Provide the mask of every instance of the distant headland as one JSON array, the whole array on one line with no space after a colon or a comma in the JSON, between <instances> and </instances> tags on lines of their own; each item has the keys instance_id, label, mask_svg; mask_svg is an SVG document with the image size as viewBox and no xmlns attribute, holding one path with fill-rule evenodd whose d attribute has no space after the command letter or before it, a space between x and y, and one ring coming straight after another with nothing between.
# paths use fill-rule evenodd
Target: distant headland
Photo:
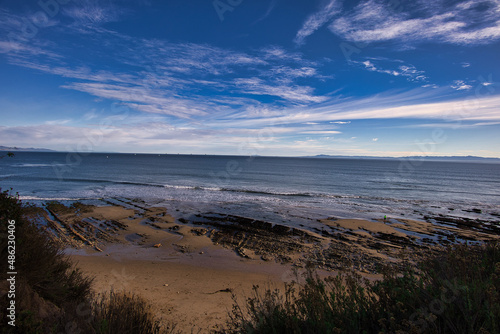
<instances>
[{"instance_id":1,"label":"distant headland","mask_svg":"<svg viewBox=\"0 0 500 334\"><path fill-rule=\"evenodd\" d=\"M354 156L332 155L323 155L307 156L303 158L312 158L335 159L374 159L379 160L383 159L394 160L414 160L437 161L452 161L475 162L496 162L500 163L500 158L496 158L473 156L416 156L394 157L368 156Z\"/></svg>"},{"instance_id":2,"label":"distant headland","mask_svg":"<svg viewBox=\"0 0 500 334\"><path fill-rule=\"evenodd\" d=\"M12 147L0 146L0 151L18 151L43 152L57 152L57 151L49 149L41 148L28 148Z\"/></svg>"}]
</instances>

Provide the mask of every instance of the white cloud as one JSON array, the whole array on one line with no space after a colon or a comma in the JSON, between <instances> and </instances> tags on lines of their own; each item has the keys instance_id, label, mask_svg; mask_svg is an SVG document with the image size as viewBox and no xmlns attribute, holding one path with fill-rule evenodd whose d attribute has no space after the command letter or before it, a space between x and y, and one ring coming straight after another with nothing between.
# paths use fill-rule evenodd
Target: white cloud
<instances>
[{"instance_id":1,"label":"white cloud","mask_svg":"<svg viewBox=\"0 0 500 334\"><path fill-rule=\"evenodd\" d=\"M58 120L54 120L46 121L44 123L48 125L63 125L67 124L71 122L71 120L67 119L62 119Z\"/></svg>"},{"instance_id":2,"label":"white cloud","mask_svg":"<svg viewBox=\"0 0 500 334\"><path fill-rule=\"evenodd\" d=\"M425 75L425 71L417 70L412 64L406 65L399 65L394 69L384 69L379 65L374 63L374 57L372 60L358 61L350 61L350 63L363 65L365 69L369 71L387 74L398 77L400 76L405 78L409 81L424 82L428 79ZM387 65L391 65L394 63L400 64L402 62L399 60L382 59L386 63L390 63Z\"/></svg>"},{"instance_id":3,"label":"white cloud","mask_svg":"<svg viewBox=\"0 0 500 334\"><path fill-rule=\"evenodd\" d=\"M156 122L154 123L143 123L132 126L125 125L121 126L115 125L103 128L99 126L77 127L58 125L42 125L7 127L0 127L0 141L15 146L31 146L35 143L44 143L43 145L55 149L73 151L99 151L114 150L118 147L124 151L148 148L163 148L163 152L166 147L173 149L181 145L185 147L193 147L197 145L205 148L210 145L212 139L217 139L213 131L205 131L201 130L177 128ZM228 140L238 140L238 138L228 137ZM217 140L223 140L223 136Z\"/></svg>"},{"instance_id":4,"label":"white cloud","mask_svg":"<svg viewBox=\"0 0 500 334\"><path fill-rule=\"evenodd\" d=\"M0 31L5 31L12 34L19 40L27 40L34 37L40 29L52 27L58 24L57 20L51 18L42 12L27 12L21 16L13 14L6 9L0 8Z\"/></svg>"},{"instance_id":5,"label":"white cloud","mask_svg":"<svg viewBox=\"0 0 500 334\"><path fill-rule=\"evenodd\" d=\"M251 78L241 78L234 80L234 84L238 87L241 92L249 94L262 95L267 95L276 96L285 100L297 103L315 103L324 101L328 98L321 96L317 96L313 95L313 88L308 86L271 85L258 78L255 77Z\"/></svg>"},{"instance_id":6,"label":"white cloud","mask_svg":"<svg viewBox=\"0 0 500 334\"><path fill-rule=\"evenodd\" d=\"M306 131L300 132L303 134L339 134L343 132L332 130L312 130L310 131Z\"/></svg>"},{"instance_id":7,"label":"white cloud","mask_svg":"<svg viewBox=\"0 0 500 334\"><path fill-rule=\"evenodd\" d=\"M455 80L451 86L450 87L456 90L468 90L472 89L472 86L468 84L464 83L466 82L462 80Z\"/></svg>"},{"instance_id":8,"label":"white cloud","mask_svg":"<svg viewBox=\"0 0 500 334\"><path fill-rule=\"evenodd\" d=\"M52 59L60 59L61 57L55 53L47 50L43 42L39 38L34 38L38 33L42 29L48 28L57 25L57 21L50 19L46 16L39 16L45 18L46 22L37 22L37 28L33 23L34 19L36 23L37 18L31 14L22 15L15 15L4 9L0 9L0 53L8 54L15 54L16 58L28 56L43 56Z\"/></svg>"},{"instance_id":9,"label":"white cloud","mask_svg":"<svg viewBox=\"0 0 500 334\"><path fill-rule=\"evenodd\" d=\"M301 45L305 43L305 39L332 19L336 15L340 12L338 0L330 0L324 7L317 12L309 16L306 20L301 28L297 33L294 41L297 45Z\"/></svg>"},{"instance_id":10,"label":"white cloud","mask_svg":"<svg viewBox=\"0 0 500 334\"><path fill-rule=\"evenodd\" d=\"M145 117L158 117L158 121L136 123L128 120L126 125L117 124L106 130L104 136L108 142L123 145L132 144L142 146L179 145L201 149L218 145L227 147L258 138L263 128L272 132L269 142L299 134L312 138L341 133L335 129L357 119L386 119L391 118L449 120L474 120L476 126L486 126L500 121L500 98L495 95L477 99L473 96L468 100L437 101L437 96L446 96L451 90L427 84L422 87L435 89L418 89L402 93L393 91L365 98L344 98L331 94L321 95L314 90L313 80L326 79L320 72L320 64L306 59L300 52L290 52L278 46L242 52L205 44L175 43L160 40L135 38L95 28L100 33L89 35L84 41L101 48L95 59L76 48L71 57L62 57L57 52L62 50L59 46L43 41L43 36L27 44L22 40L11 43L0 40L0 52L8 53L6 58L9 63L63 78L62 88L85 93L101 100L108 99L138 111ZM39 139L55 145L62 145L69 142L77 143L85 137L84 129L67 126L71 121L60 115L40 126L1 128L2 138L17 138L21 144L23 136L33 141ZM394 24L393 28L404 28L402 33L397 30L393 31L395 40L414 37L414 25L425 24L432 28L434 17L421 18L413 22L403 14L393 13L397 19L384 15L386 8L373 2L366 2L363 8L359 7L347 15L346 25L354 18L367 21L381 19L380 29L384 30L384 24ZM357 64L368 70L422 83L427 79L424 72L400 60L380 58L367 58ZM335 17L336 13L335 1L330 1L322 11L310 17L296 36L298 45L303 43L308 36ZM73 16L99 24L108 20L102 12L91 12L87 14L73 12ZM461 79L452 83L453 89L465 91L473 87ZM100 118L94 111L82 115L83 122L97 122ZM493 85L491 77L477 87ZM112 70L103 66L107 61L116 64ZM164 123L165 119L177 123L178 128ZM266 95L262 103L257 96ZM96 130L89 125L89 131Z\"/></svg>"},{"instance_id":11,"label":"white cloud","mask_svg":"<svg viewBox=\"0 0 500 334\"><path fill-rule=\"evenodd\" d=\"M411 102L410 92L398 96L375 98L369 98L358 101L350 106L348 102L341 106L333 106L317 108L316 113L320 110L330 117L338 119L376 119L399 118L429 118L449 120L500 120L500 96L490 96L482 98L476 98L474 97L458 100L429 103ZM390 105L399 104L401 106L387 107L383 105ZM341 111L337 110L346 108L351 110Z\"/></svg>"},{"instance_id":12,"label":"white cloud","mask_svg":"<svg viewBox=\"0 0 500 334\"><path fill-rule=\"evenodd\" d=\"M301 53L289 51L280 46L272 45L273 46L268 46L261 49L262 57L265 60L275 61L278 60L282 63L287 62L305 62ZM314 65L315 63L311 61L306 61L308 62L304 64Z\"/></svg>"},{"instance_id":13,"label":"white cloud","mask_svg":"<svg viewBox=\"0 0 500 334\"><path fill-rule=\"evenodd\" d=\"M102 98L123 102L141 112L166 114L176 117L189 117L206 113L216 113L224 109L247 107L260 104L257 95L265 95L273 97L273 105L290 105L317 103L325 101L327 97L315 95L313 87L297 83L299 79L306 78L310 80L327 78L318 73L318 64L304 59L300 53L287 51L280 47L274 46L246 53L204 44L186 43L172 43L160 40L135 38L117 33L98 27L92 28L95 33L83 34L76 27L67 29L68 36L77 33L84 39L88 36L87 42L99 45L100 56L95 59L87 57L83 48L81 53L75 52L71 59L67 59L50 50L59 50L58 46L50 43L45 45L45 49L35 47L22 41L14 44L0 40L0 52L8 52L8 63L70 79L62 88L81 91ZM104 6L92 1L85 1L82 6L69 7L67 14L79 17L95 16L92 20L101 22L105 20L101 11ZM104 69L102 64L111 61L116 64L114 70ZM137 70L120 72L117 68L126 68L132 66ZM14 22L19 17L9 14L8 19ZM83 46L77 45L75 50Z\"/></svg>"},{"instance_id":14,"label":"white cloud","mask_svg":"<svg viewBox=\"0 0 500 334\"><path fill-rule=\"evenodd\" d=\"M137 79L134 75L122 73L114 73L107 71L101 71L93 72L90 68L86 67L70 68L68 67L52 66L38 62L26 60L22 58L18 59L14 58L9 62L12 64L24 67L67 78L77 79L100 82L107 82L130 83L130 84L137 83Z\"/></svg>"},{"instance_id":15,"label":"white cloud","mask_svg":"<svg viewBox=\"0 0 500 334\"><path fill-rule=\"evenodd\" d=\"M372 141L375 142L379 140L379 138L373 138Z\"/></svg>"},{"instance_id":16,"label":"white cloud","mask_svg":"<svg viewBox=\"0 0 500 334\"><path fill-rule=\"evenodd\" d=\"M192 116L206 114L206 111L200 108L200 105L190 102L190 100L164 96L158 94L158 91L151 91L144 87L138 86L126 86L114 84L94 83L75 83L62 86L64 88L76 90L88 93L103 98L120 101L133 108L144 112L170 115L182 118L188 118Z\"/></svg>"},{"instance_id":17,"label":"white cloud","mask_svg":"<svg viewBox=\"0 0 500 334\"><path fill-rule=\"evenodd\" d=\"M115 5L109 1L85 0L80 0L76 2L73 2L73 6L63 6L63 13L67 16L73 19L77 23L81 25L99 25L105 23L117 21L119 19L120 15L124 13L123 9Z\"/></svg>"},{"instance_id":18,"label":"white cloud","mask_svg":"<svg viewBox=\"0 0 500 334\"><path fill-rule=\"evenodd\" d=\"M409 91L400 93L390 92L356 100L348 99L329 101L314 106L287 108L285 113L263 118L250 118L240 115L232 119L218 120L216 124L225 127L257 127L270 124L281 125L311 122L337 122L360 119L437 119L454 122L474 120L481 121L500 121L500 95L493 95L482 97L472 97L454 100L422 103L422 101L431 101L445 93L449 93L449 89L441 88L431 90L419 88Z\"/></svg>"},{"instance_id":19,"label":"white cloud","mask_svg":"<svg viewBox=\"0 0 500 334\"><path fill-rule=\"evenodd\" d=\"M55 53L44 49L32 43L32 45L13 40L9 41L0 41L0 54L3 53L9 55L14 53L15 57L8 57L11 59L19 60L20 58L29 56L33 57L43 56L53 59L59 59L62 57Z\"/></svg>"},{"instance_id":20,"label":"white cloud","mask_svg":"<svg viewBox=\"0 0 500 334\"><path fill-rule=\"evenodd\" d=\"M251 148L260 150L258 154L299 154L297 148L325 154L332 152L334 141L340 145L355 139L352 135L340 136L326 141L326 136L339 135L340 131L333 129L331 124L346 124L356 119L386 119L391 118L422 119L421 127L450 128L490 126L500 124L500 96L493 96L422 104L417 101L433 99L431 93L414 90L404 93L373 96L365 99L353 100L330 101L314 107L297 107L280 110L267 109L261 113L253 114L242 112L230 115L224 114L220 117L199 116L200 122L190 119L181 119L173 126L164 115L165 110L153 111L140 115L110 116L106 118L106 113L93 111L84 116L87 121L97 123L69 127L65 119L51 121L44 125L0 127L0 142L13 146L32 146L36 143L42 143L46 147L65 150L76 150L78 146L87 149L90 144L91 149L97 151L113 150L126 152L141 151L211 153L222 152L246 154L237 147ZM364 154L377 155L374 151L369 152L355 147L338 146L334 150L358 152ZM120 90L115 87L87 86L118 94ZM310 140L300 139L293 144L290 140L295 139L297 134ZM95 145L89 142L89 138L99 138L99 143ZM100 124L104 116L107 126L103 129ZM386 151L384 155L398 155L398 153ZM374 141L380 141L379 137L370 138ZM435 119L434 125L428 122Z\"/></svg>"},{"instance_id":21,"label":"white cloud","mask_svg":"<svg viewBox=\"0 0 500 334\"><path fill-rule=\"evenodd\" d=\"M439 122L433 123L428 123L416 124L401 126L403 128L432 128L436 129L443 128L459 129L468 128L476 128L480 127L489 126L500 125L500 121L487 121L483 122L463 121L458 122L454 122L440 123Z\"/></svg>"},{"instance_id":22,"label":"white cloud","mask_svg":"<svg viewBox=\"0 0 500 334\"><path fill-rule=\"evenodd\" d=\"M488 1L481 0L463 1L455 5L424 2L415 3L413 11L402 11L397 8L391 8L391 2L383 3L370 0L361 3L353 9L334 21L329 27L332 32L347 40L357 42L398 41L408 43L426 41L439 41L453 44L466 45L486 44L500 39L500 3L494 0Z\"/></svg>"},{"instance_id":23,"label":"white cloud","mask_svg":"<svg viewBox=\"0 0 500 334\"><path fill-rule=\"evenodd\" d=\"M285 76L288 78L296 78L313 77L317 77L318 75L316 69L308 66L306 67L296 68L292 68L288 66L278 66L276 67L271 69L271 71L272 75L281 76Z\"/></svg>"}]
</instances>

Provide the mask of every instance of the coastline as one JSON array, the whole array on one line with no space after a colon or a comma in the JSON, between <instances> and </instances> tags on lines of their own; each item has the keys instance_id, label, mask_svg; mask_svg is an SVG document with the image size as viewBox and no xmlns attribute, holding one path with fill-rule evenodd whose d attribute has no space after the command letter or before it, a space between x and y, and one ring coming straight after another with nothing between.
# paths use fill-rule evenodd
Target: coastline
<instances>
[{"instance_id":1,"label":"coastline","mask_svg":"<svg viewBox=\"0 0 500 334\"><path fill-rule=\"evenodd\" d=\"M95 277L94 292L124 289L138 293L150 301L160 317L167 321L174 318L182 331L189 331L194 328L205 331L224 321L233 304L232 292L243 302L245 296L251 296L253 285L282 288L285 283L295 280L294 269L300 274L310 264L323 275L336 275L338 270L352 269L371 279L381 278L379 270L382 265L398 266L404 259L415 263L422 255L440 251L442 246L457 242L479 242L499 239L498 226L463 220L459 222L443 216L440 222L394 218L365 220L361 219L341 219L333 217L310 217L323 228L304 229L291 227L268 221L218 212L197 213L187 218L176 218L172 209L145 205L142 201L129 200L121 204L111 199L108 206L97 207L76 202L69 206L53 203L44 208L33 208L31 214L38 222L45 221L44 227L53 238L66 246L66 252L83 272Z\"/></svg>"}]
</instances>

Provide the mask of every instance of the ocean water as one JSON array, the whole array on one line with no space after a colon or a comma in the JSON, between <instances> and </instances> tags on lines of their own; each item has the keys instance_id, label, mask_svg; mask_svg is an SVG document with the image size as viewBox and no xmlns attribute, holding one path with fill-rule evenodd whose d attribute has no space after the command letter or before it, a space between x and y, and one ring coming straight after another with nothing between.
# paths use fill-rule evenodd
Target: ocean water
<instances>
[{"instance_id":1,"label":"ocean water","mask_svg":"<svg viewBox=\"0 0 500 334\"><path fill-rule=\"evenodd\" d=\"M317 219L328 216L370 218L378 218L388 215L421 219L424 214L439 214L496 220L491 214L500 212L500 164L403 160L377 160L258 157L133 154L100 154L17 152L14 158L0 159L0 187L4 189L13 188L23 199L37 203L52 199L65 201L80 200L96 203L103 199L140 199L150 204L201 212L220 211L266 219L276 222L311 224ZM481 214L465 211L473 208L482 210Z\"/></svg>"}]
</instances>

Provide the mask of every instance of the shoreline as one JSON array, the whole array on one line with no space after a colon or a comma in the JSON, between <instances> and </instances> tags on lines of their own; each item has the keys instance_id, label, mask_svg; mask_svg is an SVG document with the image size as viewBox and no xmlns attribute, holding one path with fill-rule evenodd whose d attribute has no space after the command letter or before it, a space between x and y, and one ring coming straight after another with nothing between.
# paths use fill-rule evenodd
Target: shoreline
<instances>
[{"instance_id":1,"label":"shoreline","mask_svg":"<svg viewBox=\"0 0 500 334\"><path fill-rule=\"evenodd\" d=\"M333 217L311 218L317 227L308 228L292 227L269 221L219 212L194 213L186 218L180 216L171 208L148 206L143 202L130 200L121 203L115 200L109 200L109 206L93 206L75 202L70 206L54 203L31 209L31 216L57 241L63 243L67 254L83 272L95 277L94 289L96 293L107 291L125 289L141 295L151 302L158 315L166 321L173 318L184 332L196 328L205 331L224 321L233 304L232 293L242 302L251 295L253 285L283 287L285 283L297 280L294 269L303 274L307 265L312 265L323 276L336 275L338 270L352 269L371 279L381 278L379 267L389 264L397 268L404 259L414 263L424 255L439 251L443 246L458 242L478 242L500 239L500 228L497 223L484 224L470 220L455 220L449 217L435 217L422 221L389 217L385 219L341 219Z\"/></svg>"}]
</instances>

